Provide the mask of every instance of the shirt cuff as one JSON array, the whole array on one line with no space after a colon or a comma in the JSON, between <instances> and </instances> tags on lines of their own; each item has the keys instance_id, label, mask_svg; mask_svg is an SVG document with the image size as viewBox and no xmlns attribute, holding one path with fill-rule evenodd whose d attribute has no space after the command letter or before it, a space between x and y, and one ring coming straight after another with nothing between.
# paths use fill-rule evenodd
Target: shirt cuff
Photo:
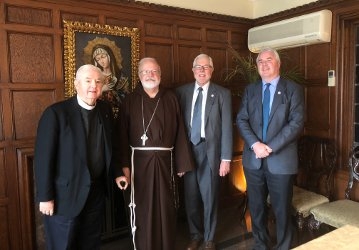
<instances>
[{"instance_id":1,"label":"shirt cuff","mask_svg":"<svg viewBox=\"0 0 359 250\"><path fill-rule=\"evenodd\" d=\"M252 151L253 149L254 145L260 142L258 140L257 142L253 143L251 147L250 148Z\"/></svg>"}]
</instances>

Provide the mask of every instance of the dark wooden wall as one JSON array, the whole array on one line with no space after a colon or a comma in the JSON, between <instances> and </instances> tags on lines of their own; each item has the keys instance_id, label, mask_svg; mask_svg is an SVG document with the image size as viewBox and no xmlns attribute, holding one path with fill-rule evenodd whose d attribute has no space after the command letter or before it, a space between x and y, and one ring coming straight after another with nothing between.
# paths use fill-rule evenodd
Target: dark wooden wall
<instances>
[{"instance_id":1,"label":"dark wooden wall","mask_svg":"<svg viewBox=\"0 0 359 250\"><path fill-rule=\"evenodd\" d=\"M242 51L246 50L247 31L251 24L250 20L229 17L179 9L145 4L136 4L132 1L56 1L0 0L0 66L0 213L0 249L35 249L35 221L39 219L36 213L37 209L34 203L33 158L37 124L42 111L49 105L64 98L64 87L63 20L74 21L140 28L140 57L149 56L157 58L162 68L162 84L168 87L174 87L194 79L191 71L193 59L201 52L210 54L214 60L215 69L214 80L221 84L233 89L236 85L224 83L221 71L231 65L231 57L226 50L226 45L230 44Z\"/></svg>"},{"instance_id":2,"label":"dark wooden wall","mask_svg":"<svg viewBox=\"0 0 359 250\"><path fill-rule=\"evenodd\" d=\"M308 81L305 87L307 119L305 129L306 134L318 135L335 139L340 152L337 175L337 197L342 197L347 174L346 166L348 153L352 142L354 71L353 58L355 54L350 42L355 23L359 23L359 2L352 0L341 1L335 0L326 0L255 20L244 19L148 4L140 4L133 1L121 1L99 0L95 1L13 0L0 0L0 7L0 220L0 249L34 249L35 225L37 218L35 213L33 175L33 149L37 124L42 111L49 105L64 98L63 19L68 20L140 28L140 57L147 56L156 57L161 65L163 74L162 84L168 87L174 87L193 80L191 67L194 57L201 52L207 53L213 57L215 66L214 80L232 90L234 111L238 108L239 98L236 94L245 84L234 81L225 83L223 74L232 64L231 55L225 50L228 43L245 55L249 54L246 43L248 29L252 26L267 23L326 8L333 10L333 30L331 43L297 48L285 50L290 57L283 64L290 66L298 65ZM330 68L337 71L337 86L327 87L327 72ZM235 151L239 151L240 143L239 137L236 133ZM233 165L240 164L240 158L236 160Z\"/></svg>"}]
</instances>

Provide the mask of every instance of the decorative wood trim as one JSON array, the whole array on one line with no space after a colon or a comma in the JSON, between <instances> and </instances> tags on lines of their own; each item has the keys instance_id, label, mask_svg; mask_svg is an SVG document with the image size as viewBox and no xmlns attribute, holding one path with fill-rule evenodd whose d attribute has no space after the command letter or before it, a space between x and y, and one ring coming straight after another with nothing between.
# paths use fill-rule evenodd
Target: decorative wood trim
<instances>
[{"instance_id":1,"label":"decorative wood trim","mask_svg":"<svg viewBox=\"0 0 359 250\"><path fill-rule=\"evenodd\" d=\"M21 228L21 240L23 249L37 249L36 238L36 211L34 188L35 188L34 180L34 176L33 163L34 152L33 148L21 148L17 150L18 179L19 195L20 214Z\"/></svg>"}]
</instances>

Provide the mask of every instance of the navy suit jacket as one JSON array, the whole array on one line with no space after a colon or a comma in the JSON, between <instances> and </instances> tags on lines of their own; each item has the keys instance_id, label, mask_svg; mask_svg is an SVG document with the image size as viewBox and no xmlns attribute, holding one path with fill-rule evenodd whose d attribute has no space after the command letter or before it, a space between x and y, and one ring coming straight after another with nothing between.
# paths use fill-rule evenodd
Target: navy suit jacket
<instances>
[{"instance_id":1,"label":"navy suit jacket","mask_svg":"<svg viewBox=\"0 0 359 250\"><path fill-rule=\"evenodd\" d=\"M232 143L233 139L232 134L232 111L231 94L229 90L213 83L210 83L207 95L205 110L205 134L208 162L213 172L218 174L220 162L223 159L232 160L232 155L233 147ZM183 114L185 125L190 139L192 102L195 85L195 82L178 87L176 91L177 93Z\"/></svg>"},{"instance_id":2,"label":"navy suit jacket","mask_svg":"<svg viewBox=\"0 0 359 250\"><path fill-rule=\"evenodd\" d=\"M301 86L289 80L280 78L274 96L271 108L267 133L267 145L274 151L267 157L268 167L270 172L276 174L293 174L297 173L298 164L297 145L297 139L300 135L304 126L304 103L303 90ZM255 154L251 148L254 143L258 141L262 141L262 80L247 86L242 97L242 103L237 118L237 125L245 143L243 151L243 167L251 169L259 169L261 166L261 159L256 159Z\"/></svg>"},{"instance_id":3,"label":"navy suit jacket","mask_svg":"<svg viewBox=\"0 0 359 250\"><path fill-rule=\"evenodd\" d=\"M72 217L77 216L81 211L87 199L91 184L91 179L87 163L87 152L85 132L81 115L81 106L80 108L76 96L61 102L56 103L48 107L44 112L39 122L35 147L35 170L37 198L38 202L55 200L55 213L61 215ZM105 153L106 171L108 175L111 162L112 150L111 136L113 123L112 110L106 103L98 100L96 105L99 110L100 119L103 130L105 145Z\"/></svg>"}]
</instances>

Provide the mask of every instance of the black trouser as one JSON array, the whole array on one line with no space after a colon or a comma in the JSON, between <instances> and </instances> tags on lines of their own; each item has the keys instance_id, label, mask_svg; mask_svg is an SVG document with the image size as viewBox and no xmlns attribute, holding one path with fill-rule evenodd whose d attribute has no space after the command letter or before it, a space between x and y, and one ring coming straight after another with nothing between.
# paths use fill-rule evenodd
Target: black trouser
<instances>
[{"instance_id":1,"label":"black trouser","mask_svg":"<svg viewBox=\"0 0 359 250\"><path fill-rule=\"evenodd\" d=\"M92 184L85 206L79 215L73 218L69 218L65 216L59 215L47 216L45 215L44 220L46 239L47 250L63 250L67 249L72 250L95 250L100 249L101 241L101 234L104 211L105 197L103 183Z\"/></svg>"}]
</instances>

